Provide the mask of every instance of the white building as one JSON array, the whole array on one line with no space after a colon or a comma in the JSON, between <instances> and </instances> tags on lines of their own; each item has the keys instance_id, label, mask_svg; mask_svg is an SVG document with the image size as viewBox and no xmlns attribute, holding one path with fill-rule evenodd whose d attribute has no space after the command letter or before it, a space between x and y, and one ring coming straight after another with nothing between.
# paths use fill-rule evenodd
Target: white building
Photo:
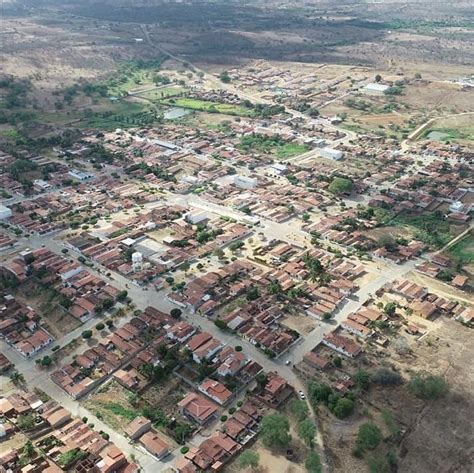
<instances>
[{"instance_id":1,"label":"white building","mask_svg":"<svg viewBox=\"0 0 474 473\"><path fill-rule=\"evenodd\" d=\"M379 95L383 95L390 87L387 85L376 83L370 83L365 86L363 90L368 93L371 94Z\"/></svg>"},{"instance_id":2,"label":"white building","mask_svg":"<svg viewBox=\"0 0 474 473\"><path fill-rule=\"evenodd\" d=\"M0 204L0 220L5 220L11 217L12 216L12 212L11 209L5 206Z\"/></svg>"},{"instance_id":3,"label":"white building","mask_svg":"<svg viewBox=\"0 0 474 473\"><path fill-rule=\"evenodd\" d=\"M143 257L142 253L138 252L136 252L132 254L132 265L133 269L135 272L140 271L143 267Z\"/></svg>"},{"instance_id":4,"label":"white building","mask_svg":"<svg viewBox=\"0 0 474 473\"><path fill-rule=\"evenodd\" d=\"M452 203L449 208L450 212L462 212L464 211L464 207L463 203L459 201L456 201Z\"/></svg>"},{"instance_id":5,"label":"white building","mask_svg":"<svg viewBox=\"0 0 474 473\"><path fill-rule=\"evenodd\" d=\"M189 212L189 213L185 215L185 220L189 223L193 225L196 225L200 223L204 223L208 221L209 219L208 215L204 212L196 213Z\"/></svg>"},{"instance_id":6,"label":"white building","mask_svg":"<svg viewBox=\"0 0 474 473\"><path fill-rule=\"evenodd\" d=\"M245 189L252 189L256 187L258 182L256 178L252 178L244 176L238 175L237 174L234 178L234 183L237 187Z\"/></svg>"},{"instance_id":7,"label":"white building","mask_svg":"<svg viewBox=\"0 0 474 473\"><path fill-rule=\"evenodd\" d=\"M343 157L343 153L342 151L327 147L321 149L319 153L321 157L322 157L338 161L339 159L340 161Z\"/></svg>"},{"instance_id":8,"label":"white building","mask_svg":"<svg viewBox=\"0 0 474 473\"><path fill-rule=\"evenodd\" d=\"M69 175L75 179L82 181L89 179L90 179L95 176L94 175L90 173L81 171L79 170L72 170L68 172Z\"/></svg>"}]
</instances>

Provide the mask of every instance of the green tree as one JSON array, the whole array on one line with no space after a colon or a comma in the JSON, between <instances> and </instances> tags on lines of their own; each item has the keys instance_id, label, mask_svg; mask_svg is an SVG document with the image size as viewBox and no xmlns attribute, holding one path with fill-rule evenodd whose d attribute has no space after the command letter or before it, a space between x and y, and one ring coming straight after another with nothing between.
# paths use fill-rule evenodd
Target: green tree
<instances>
[{"instance_id":1,"label":"green tree","mask_svg":"<svg viewBox=\"0 0 474 473\"><path fill-rule=\"evenodd\" d=\"M313 451L311 451L308 455L305 461L305 467L308 473L322 473L322 466L320 458L317 452Z\"/></svg>"},{"instance_id":2,"label":"green tree","mask_svg":"<svg viewBox=\"0 0 474 473\"><path fill-rule=\"evenodd\" d=\"M363 390L367 390L370 385L370 375L367 371L363 370L359 370L355 373L354 378L358 388Z\"/></svg>"},{"instance_id":3,"label":"green tree","mask_svg":"<svg viewBox=\"0 0 474 473\"><path fill-rule=\"evenodd\" d=\"M13 384L17 386L22 385L25 383L25 379L23 374L20 373L16 370L14 370L10 375L10 379Z\"/></svg>"},{"instance_id":4,"label":"green tree","mask_svg":"<svg viewBox=\"0 0 474 473\"><path fill-rule=\"evenodd\" d=\"M260 459L260 457L258 453L251 450L245 450L239 457L239 464L240 468L247 468L249 467L253 469L258 467Z\"/></svg>"},{"instance_id":5,"label":"green tree","mask_svg":"<svg viewBox=\"0 0 474 473\"><path fill-rule=\"evenodd\" d=\"M316 428L313 422L309 418L301 421L298 425L298 434L301 439L305 442L308 447L312 449L313 447L314 438L316 433Z\"/></svg>"},{"instance_id":6,"label":"green tree","mask_svg":"<svg viewBox=\"0 0 474 473\"><path fill-rule=\"evenodd\" d=\"M227 71L223 71L219 76L220 80L224 83L229 83L231 82L231 78L228 73Z\"/></svg>"},{"instance_id":7,"label":"green tree","mask_svg":"<svg viewBox=\"0 0 474 473\"><path fill-rule=\"evenodd\" d=\"M434 400L443 397L447 394L449 387L444 377L433 375L427 372L419 372L410 381L408 386L410 391L418 397L430 400Z\"/></svg>"},{"instance_id":8,"label":"green tree","mask_svg":"<svg viewBox=\"0 0 474 473\"><path fill-rule=\"evenodd\" d=\"M294 399L290 405L290 408L292 413L298 421L301 421L307 418L309 413L309 409L307 404L305 401L298 399Z\"/></svg>"},{"instance_id":9,"label":"green tree","mask_svg":"<svg viewBox=\"0 0 474 473\"><path fill-rule=\"evenodd\" d=\"M376 448L380 443L382 439L382 434L379 428L375 424L371 423L365 423L360 426L358 431L356 443L358 448L362 450L372 450Z\"/></svg>"},{"instance_id":10,"label":"green tree","mask_svg":"<svg viewBox=\"0 0 474 473\"><path fill-rule=\"evenodd\" d=\"M260 429L262 441L264 445L270 448L287 448L291 440L291 436L289 433L289 423L286 417L280 414L271 414L263 417L261 424L261 429Z\"/></svg>"},{"instance_id":11,"label":"green tree","mask_svg":"<svg viewBox=\"0 0 474 473\"><path fill-rule=\"evenodd\" d=\"M128 291L124 290L122 290L117 294L116 299L117 301L122 302L126 300L128 296Z\"/></svg>"},{"instance_id":12,"label":"green tree","mask_svg":"<svg viewBox=\"0 0 474 473\"><path fill-rule=\"evenodd\" d=\"M323 383L320 384L313 382L309 386L309 396L313 404L317 404L322 402L327 404L330 397L332 393L332 389L327 385Z\"/></svg>"},{"instance_id":13,"label":"green tree","mask_svg":"<svg viewBox=\"0 0 474 473\"><path fill-rule=\"evenodd\" d=\"M354 409L355 405L354 401L348 398L339 398L332 409L333 414L337 417L341 419L348 417L352 413Z\"/></svg>"},{"instance_id":14,"label":"green tree","mask_svg":"<svg viewBox=\"0 0 474 473\"><path fill-rule=\"evenodd\" d=\"M384 308L384 311L387 315L392 316L395 314L397 308L397 304L392 302L390 302L386 304Z\"/></svg>"},{"instance_id":15,"label":"green tree","mask_svg":"<svg viewBox=\"0 0 474 473\"><path fill-rule=\"evenodd\" d=\"M269 285L268 288L269 293L273 295L278 294L282 292L282 288L280 282L277 280L271 280Z\"/></svg>"},{"instance_id":16,"label":"green tree","mask_svg":"<svg viewBox=\"0 0 474 473\"><path fill-rule=\"evenodd\" d=\"M52 363L53 360L52 359L50 356L46 355L41 360L41 365L45 367L49 367Z\"/></svg>"},{"instance_id":17,"label":"green tree","mask_svg":"<svg viewBox=\"0 0 474 473\"><path fill-rule=\"evenodd\" d=\"M30 413L29 414L21 415L17 418L17 424L20 429L28 431L33 429L35 425L35 420L34 416Z\"/></svg>"},{"instance_id":18,"label":"green tree","mask_svg":"<svg viewBox=\"0 0 474 473\"><path fill-rule=\"evenodd\" d=\"M173 308L172 310L171 308L170 314L174 319L178 319L180 318L182 314L182 310L178 308Z\"/></svg>"},{"instance_id":19,"label":"green tree","mask_svg":"<svg viewBox=\"0 0 474 473\"><path fill-rule=\"evenodd\" d=\"M339 195L345 193L349 193L352 191L353 185L352 181L348 179L345 178L335 177L329 186L328 190L334 194Z\"/></svg>"},{"instance_id":20,"label":"green tree","mask_svg":"<svg viewBox=\"0 0 474 473\"><path fill-rule=\"evenodd\" d=\"M86 330L84 331L83 331L81 335L82 335L82 338L86 340L91 338L93 333L92 330Z\"/></svg>"}]
</instances>

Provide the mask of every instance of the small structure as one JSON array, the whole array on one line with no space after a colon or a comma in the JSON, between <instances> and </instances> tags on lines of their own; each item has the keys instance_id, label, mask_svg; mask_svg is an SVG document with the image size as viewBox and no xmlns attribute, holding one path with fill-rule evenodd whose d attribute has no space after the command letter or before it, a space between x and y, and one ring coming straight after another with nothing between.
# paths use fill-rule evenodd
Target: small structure
<instances>
[{"instance_id":1,"label":"small structure","mask_svg":"<svg viewBox=\"0 0 474 473\"><path fill-rule=\"evenodd\" d=\"M169 445L163 440L159 437L155 431L151 430L144 434L139 438L139 442L145 447L147 451L155 457L160 460L166 456L170 453Z\"/></svg>"},{"instance_id":2,"label":"small structure","mask_svg":"<svg viewBox=\"0 0 474 473\"><path fill-rule=\"evenodd\" d=\"M135 440L143 435L151 429L152 425L151 421L143 416L139 416L129 423L125 430L126 435L133 440Z\"/></svg>"},{"instance_id":3,"label":"small structure","mask_svg":"<svg viewBox=\"0 0 474 473\"><path fill-rule=\"evenodd\" d=\"M370 83L365 86L363 90L367 93L377 95L383 95L390 87L387 85L382 84L378 83Z\"/></svg>"},{"instance_id":4,"label":"small structure","mask_svg":"<svg viewBox=\"0 0 474 473\"><path fill-rule=\"evenodd\" d=\"M321 157L334 160L337 161L342 159L343 157L343 153L342 151L327 147L321 149L319 153Z\"/></svg>"},{"instance_id":5,"label":"small structure","mask_svg":"<svg viewBox=\"0 0 474 473\"><path fill-rule=\"evenodd\" d=\"M3 205L0 205L0 220L5 220L11 217L12 216L12 212L11 209Z\"/></svg>"},{"instance_id":6,"label":"small structure","mask_svg":"<svg viewBox=\"0 0 474 473\"><path fill-rule=\"evenodd\" d=\"M134 252L132 255L132 264L133 270L134 272L138 272L142 270L143 266L143 257L142 253L138 252Z\"/></svg>"},{"instance_id":7,"label":"small structure","mask_svg":"<svg viewBox=\"0 0 474 473\"><path fill-rule=\"evenodd\" d=\"M236 175L234 178L234 185L235 185L240 188L245 189L252 189L256 187L258 183L257 179L256 178L252 178L245 176L240 175Z\"/></svg>"}]
</instances>

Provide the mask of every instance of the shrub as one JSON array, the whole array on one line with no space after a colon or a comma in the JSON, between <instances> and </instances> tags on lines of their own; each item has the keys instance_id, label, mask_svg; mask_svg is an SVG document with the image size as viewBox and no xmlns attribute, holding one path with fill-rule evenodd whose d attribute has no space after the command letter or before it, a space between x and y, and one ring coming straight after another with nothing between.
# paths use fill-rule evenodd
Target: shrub
<instances>
[{"instance_id":1,"label":"shrub","mask_svg":"<svg viewBox=\"0 0 474 473\"><path fill-rule=\"evenodd\" d=\"M409 383L409 390L418 397L432 400L440 398L446 395L449 389L449 386L443 377L430 374L426 372L421 372L414 376Z\"/></svg>"},{"instance_id":2,"label":"shrub","mask_svg":"<svg viewBox=\"0 0 474 473\"><path fill-rule=\"evenodd\" d=\"M81 335L82 335L82 338L86 340L91 338L93 333L92 334L92 330L87 330L83 331Z\"/></svg>"},{"instance_id":3,"label":"shrub","mask_svg":"<svg viewBox=\"0 0 474 473\"><path fill-rule=\"evenodd\" d=\"M313 451L311 451L308 455L305 461L305 467L308 473L320 473L323 471L321 461L318 453Z\"/></svg>"},{"instance_id":4,"label":"shrub","mask_svg":"<svg viewBox=\"0 0 474 473\"><path fill-rule=\"evenodd\" d=\"M214 323L218 328L223 330L227 328L227 323L224 321L220 319L216 319Z\"/></svg>"},{"instance_id":5,"label":"shrub","mask_svg":"<svg viewBox=\"0 0 474 473\"><path fill-rule=\"evenodd\" d=\"M376 448L380 443L382 439L382 435L380 430L375 424L371 423L365 423L360 426L358 432L356 443L358 447L362 450L372 450Z\"/></svg>"},{"instance_id":6,"label":"shrub","mask_svg":"<svg viewBox=\"0 0 474 473\"><path fill-rule=\"evenodd\" d=\"M341 419L349 416L353 411L355 407L355 403L353 400L346 398L339 398L331 410L335 416Z\"/></svg>"},{"instance_id":7,"label":"shrub","mask_svg":"<svg viewBox=\"0 0 474 473\"><path fill-rule=\"evenodd\" d=\"M372 382L378 384L385 386L393 386L402 384L403 380L400 374L396 372L389 368L381 367L374 372L371 377Z\"/></svg>"}]
</instances>

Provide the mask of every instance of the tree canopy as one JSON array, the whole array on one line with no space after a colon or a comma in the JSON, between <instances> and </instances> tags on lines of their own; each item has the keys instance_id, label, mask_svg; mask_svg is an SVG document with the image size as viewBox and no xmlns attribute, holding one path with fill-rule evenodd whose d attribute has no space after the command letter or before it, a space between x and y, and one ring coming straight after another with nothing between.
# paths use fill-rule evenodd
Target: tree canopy
<instances>
[{"instance_id":1,"label":"tree canopy","mask_svg":"<svg viewBox=\"0 0 474 473\"><path fill-rule=\"evenodd\" d=\"M408 386L410 391L418 397L431 400L437 399L443 397L447 394L449 387L445 379L440 376L433 375L427 372L420 372L412 378Z\"/></svg>"},{"instance_id":2,"label":"tree canopy","mask_svg":"<svg viewBox=\"0 0 474 473\"><path fill-rule=\"evenodd\" d=\"M329 191L335 194L349 193L352 191L353 185L352 181L348 179L345 178L335 177L329 186Z\"/></svg>"},{"instance_id":3,"label":"tree canopy","mask_svg":"<svg viewBox=\"0 0 474 473\"><path fill-rule=\"evenodd\" d=\"M271 414L263 417L261 424L261 437L264 445L268 447L285 448L288 446L291 440L291 436L289 433L289 422L285 416L278 414Z\"/></svg>"},{"instance_id":4,"label":"tree canopy","mask_svg":"<svg viewBox=\"0 0 474 473\"><path fill-rule=\"evenodd\" d=\"M320 458L317 452L313 451L311 451L308 455L305 462L305 467L308 472L309 473L321 473L322 471L322 466Z\"/></svg>"},{"instance_id":5,"label":"tree canopy","mask_svg":"<svg viewBox=\"0 0 474 473\"><path fill-rule=\"evenodd\" d=\"M239 460L239 466L242 468L247 468L249 467L254 468L258 467L260 459L260 458L258 453L251 450L246 450L240 455Z\"/></svg>"}]
</instances>

